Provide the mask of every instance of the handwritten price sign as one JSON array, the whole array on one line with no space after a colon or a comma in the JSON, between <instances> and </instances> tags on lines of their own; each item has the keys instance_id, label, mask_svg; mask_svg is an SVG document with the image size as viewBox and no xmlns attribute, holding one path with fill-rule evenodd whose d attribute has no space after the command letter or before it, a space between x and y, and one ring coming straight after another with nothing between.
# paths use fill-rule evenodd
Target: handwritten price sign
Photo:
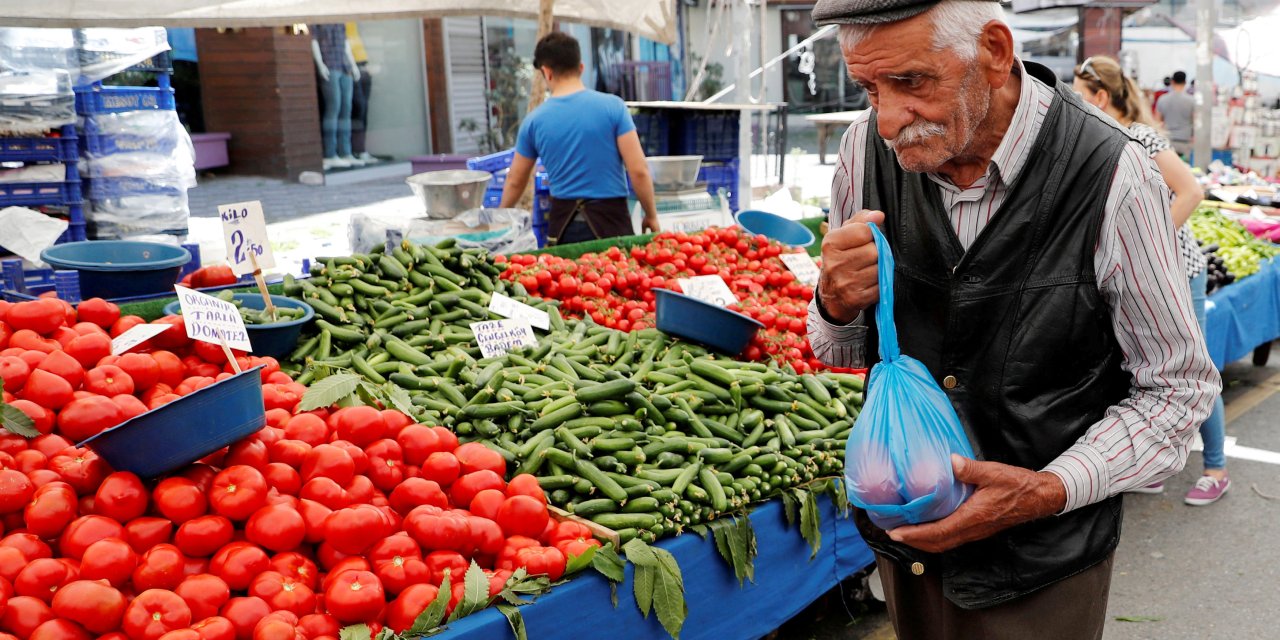
<instances>
[{"instance_id":1,"label":"handwritten price sign","mask_svg":"<svg viewBox=\"0 0 1280 640\"><path fill-rule=\"evenodd\" d=\"M707 275L688 278L680 278L678 281L684 294L702 301L724 307L737 303L736 297L721 277L717 275Z\"/></svg>"},{"instance_id":2,"label":"handwritten price sign","mask_svg":"<svg viewBox=\"0 0 1280 640\"><path fill-rule=\"evenodd\" d=\"M227 251L227 260L236 276L253 273L255 260L259 268L266 269L274 267L275 263L268 239L264 214L260 201L252 201L218 206L218 212L222 223Z\"/></svg>"},{"instance_id":3,"label":"handwritten price sign","mask_svg":"<svg viewBox=\"0 0 1280 640\"><path fill-rule=\"evenodd\" d=\"M812 286L817 285L820 274L820 270L812 258L806 253L785 253L778 256L802 284Z\"/></svg>"},{"instance_id":4,"label":"handwritten price sign","mask_svg":"<svg viewBox=\"0 0 1280 640\"><path fill-rule=\"evenodd\" d=\"M218 344L224 343L231 348L252 353L252 347L240 312L234 304L206 294L175 285L175 290L181 306L187 335L191 339Z\"/></svg>"}]
</instances>

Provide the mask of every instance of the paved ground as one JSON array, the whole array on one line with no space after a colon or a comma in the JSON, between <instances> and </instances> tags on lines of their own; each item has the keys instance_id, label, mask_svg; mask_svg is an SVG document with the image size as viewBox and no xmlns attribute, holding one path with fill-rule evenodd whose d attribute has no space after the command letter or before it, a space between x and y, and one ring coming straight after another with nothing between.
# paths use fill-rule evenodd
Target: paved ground
<instances>
[{"instance_id":1,"label":"paved ground","mask_svg":"<svg viewBox=\"0 0 1280 640\"><path fill-rule=\"evenodd\" d=\"M1201 454L1193 451L1184 471L1167 482L1163 495L1127 495L1123 533L1113 576L1105 640L1228 640L1278 638L1280 618L1280 545L1276 544L1275 526L1280 517L1280 453L1280 433L1276 416L1280 414L1280 361L1265 367L1254 367L1246 360L1227 367L1227 436L1236 440L1227 450L1233 489L1218 503L1205 507L1188 507L1182 499L1202 470ZM854 600L850 597L857 588L856 581L844 585L844 607L840 592L834 592L780 629L775 640L891 640L895 637L881 603ZM1270 463L1246 459L1241 456L1273 459Z\"/></svg>"}]
</instances>

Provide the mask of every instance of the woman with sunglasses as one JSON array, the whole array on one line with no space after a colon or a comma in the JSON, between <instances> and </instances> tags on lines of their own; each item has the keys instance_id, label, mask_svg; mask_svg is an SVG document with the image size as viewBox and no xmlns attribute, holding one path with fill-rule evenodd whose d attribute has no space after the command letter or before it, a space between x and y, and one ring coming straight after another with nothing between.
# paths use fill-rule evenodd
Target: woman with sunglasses
<instances>
[{"instance_id":1,"label":"woman with sunglasses","mask_svg":"<svg viewBox=\"0 0 1280 640\"><path fill-rule=\"evenodd\" d=\"M1177 228L1183 266L1189 279L1193 303L1202 332L1205 324L1206 260L1185 223L1203 198L1203 191L1188 167L1172 148L1168 140L1156 129L1148 106L1141 90L1133 80L1126 76L1116 60L1103 56L1092 56L1077 67L1074 74L1074 89L1085 101L1095 106L1129 129L1154 160L1173 193L1171 215ZM1223 403L1219 396L1210 417L1199 427L1204 446L1204 473L1187 494L1185 503L1196 506L1211 504L1219 499L1230 487L1223 451L1225 431L1225 415ZM1165 483L1158 482L1131 491L1138 493L1162 493Z\"/></svg>"}]
</instances>

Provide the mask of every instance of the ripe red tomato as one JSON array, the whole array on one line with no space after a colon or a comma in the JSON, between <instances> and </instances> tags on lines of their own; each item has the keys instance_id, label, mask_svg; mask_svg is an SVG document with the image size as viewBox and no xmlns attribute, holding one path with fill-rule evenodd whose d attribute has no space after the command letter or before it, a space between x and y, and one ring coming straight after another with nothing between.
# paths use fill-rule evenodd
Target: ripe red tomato
<instances>
[{"instance_id":1,"label":"ripe red tomato","mask_svg":"<svg viewBox=\"0 0 1280 640\"><path fill-rule=\"evenodd\" d=\"M163 480L157 485L153 493L153 499L157 508L166 518L175 523L182 523L205 514L208 507L206 495L197 485L194 481L183 477L171 477Z\"/></svg>"},{"instance_id":2,"label":"ripe red tomato","mask_svg":"<svg viewBox=\"0 0 1280 640\"><path fill-rule=\"evenodd\" d=\"M8 599L7 605L0 616L0 627L10 632L20 638L28 638L35 629L46 622L55 619L55 615L47 603L37 598L28 596L15 596Z\"/></svg>"},{"instance_id":3,"label":"ripe red tomato","mask_svg":"<svg viewBox=\"0 0 1280 640\"><path fill-rule=\"evenodd\" d=\"M134 393L135 387L133 379L122 369L115 365L104 365L91 369L86 373L84 381L84 389L91 392L107 396L111 396Z\"/></svg>"},{"instance_id":4,"label":"ripe red tomato","mask_svg":"<svg viewBox=\"0 0 1280 640\"><path fill-rule=\"evenodd\" d=\"M530 474L519 474L512 478L508 483L506 492L508 496L523 495L529 496L542 503L546 503L547 499L544 491L540 485L536 477Z\"/></svg>"},{"instance_id":5,"label":"ripe red tomato","mask_svg":"<svg viewBox=\"0 0 1280 640\"><path fill-rule=\"evenodd\" d=\"M138 594L129 604L124 613L121 628L131 640L157 640L167 632L189 626L192 621L192 612L183 599L173 592L159 589L149 589Z\"/></svg>"},{"instance_id":6,"label":"ripe red tomato","mask_svg":"<svg viewBox=\"0 0 1280 640\"><path fill-rule=\"evenodd\" d=\"M186 521L179 526L174 537L174 543L186 556L195 557L209 557L232 541L234 534L234 524L228 519L219 515L205 515Z\"/></svg>"},{"instance_id":7,"label":"ripe red tomato","mask_svg":"<svg viewBox=\"0 0 1280 640\"><path fill-rule=\"evenodd\" d=\"M244 521L256 511L266 504L267 486L264 476L255 468L244 465L233 465L219 472L215 477L208 500L214 511L235 521Z\"/></svg>"},{"instance_id":8,"label":"ripe red tomato","mask_svg":"<svg viewBox=\"0 0 1280 640\"><path fill-rule=\"evenodd\" d=\"M184 571L186 560L180 549L171 544L160 544L150 549L142 555L138 565L133 574L132 581L135 589L144 590L149 589L172 590L180 584L186 575Z\"/></svg>"},{"instance_id":9,"label":"ripe red tomato","mask_svg":"<svg viewBox=\"0 0 1280 640\"><path fill-rule=\"evenodd\" d=\"M445 511L435 506L423 505L414 509L405 517L404 528L424 550L446 550L465 551L471 547L469 532L470 526L466 516L452 511Z\"/></svg>"},{"instance_id":10,"label":"ripe red tomato","mask_svg":"<svg viewBox=\"0 0 1280 640\"><path fill-rule=\"evenodd\" d=\"M500 477L504 476L506 471L506 464L501 455L489 448L477 442L460 445L454 452L460 464L462 474L464 475L485 469L490 470Z\"/></svg>"},{"instance_id":11,"label":"ripe red tomato","mask_svg":"<svg viewBox=\"0 0 1280 640\"><path fill-rule=\"evenodd\" d=\"M140 478L131 472L115 472L105 478L95 494L95 513L111 518L120 523L126 523L143 515L148 507L148 494Z\"/></svg>"},{"instance_id":12,"label":"ripe red tomato","mask_svg":"<svg viewBox=\"0 0 1280 640\"><path fill-rule=\"evenodd\" d=\"M21 358L14 356L0 356L0 378L3 382L3 386L6 391L16 394L21 391L31 372L31 367Z\"/></svg>"},{"instance_id":13,"label":"ripe red tomato","mask_svg":"<svg viewBox=\"0 0 1280 640\"><path fill-rule=\"evenodd\" d=\"M331 444L321 444L313 447L306 456L300 473L304 482L320 477L329 478L339 485L345 485L350 482L356 473L354 460L347 450Z\"/></svg>"},{"instance_id":14,"label":"ripe red tomato","mask_svg":"<svg viewBox=\"0 0 1280 640\"><path fill-rule=\"evenodd\" d=\"M285 435L288 439L302 441L314 447L329 441L329 430L324 420L311 413L301 413L293 416L285 426Z\"/></svg>"},{"instance_id":15,"label":"ripe red tomato","mask_svg":"<svg viewBox=\"0 0 1280 640\"><path fill-rule=\"evenodd\" d=\"M223 606L230 598L230 587L220 578L211 574L197 574L186 577L175 589L175 593L181 597L191 610L193 618L202 620L212 616L216 616Z\"/></svg>"},{"instance_id":16,"label":"ripe red tomato","mask_svg":"<svg viewBox=\"0 0 1280 640\"><path fill-rule=\"evenodd\" d=\"M70 403L73 398L74 388L67 380L46 370L37 368L31 372L22 390L22 397L47 409L58 410Z\"/></svg>"},{"instance_id":17,"label":"ripe red tomato","mask_svg":"<svg viewBox=\"0 0 1280 640\"><path fill-rule=\"evenodd\" d=\"M124 528L120 523L110 518L98 515L89 515L80 517L69 523L62 533L59 542L59 550L64 557L80 560L88 547L95 542L110 538L122 538L124 534Z\"/></svg>"},{"instance_id":18,"label":"ripe red tomato","mask_svg":"<svg viewBox=\"0 0 1280 640\"><path fill-rule=\"evenodd\" d=\"M439 593L437 586L429 584L414 584L405 589L388 608L386 619L386 626L399 634L409 628L416 619L437 597Z\"/></svg>"},{"instance_id":19,"label":"ripe red tomato","mask_svg":"<svg viewBox=\"0 0 1280 640\"><path fill-rule=\"evenodd\" d=\"M249 518L245 530L247 539L271 551L281 552L294 549L303 543L306 533L306 524L302 515L292 506L284 504L275 504L262 507Z\"/></svg>"},{"instance_id":20,"label":"ripe red tomato","mask_svg":"<svg viewBox=\"0 0 1280 640\"><path fill-rule=\"evenodd\" d=\"M92 323L105 329L110 327L120 319L120 310L118 306L101 298L96 297L81 301L77 308L77 314L80 321Z\"/></svg>"},{"instance_id":21,"label":"ripe red tomato","mask_svg":"<svg viewBox=\"0 0 1280 640\"><path fill-rule=\"evenodd\" d=\"M503 547L505 540L501 529L497 523L489 519L478 517L472 517L468 519L468 524L472 546L479 555L489 558L497 557Z\"/></svg>"},{"instance_id":22,"label":"ripe red tomato","mask_svg":"<svg viewBox=\"0 0 1280 640\"><path fill-rule=\"evenodd\" d=\"M27 640L92 640L92 636L81 626L69 620L58 618L43 623L33 631Z\"/></svg>"},{"instance_id":23,"label":"ripe red tomato","mask_svg":"<svg viewBox=\"0 0 1280 640\"><path fill-rule=\"evenodd\" d=\"M293 578L306 585L314 591L319 587L319 571L317 565L305 555L297 552L284 552L271 558L270 569L286 576Z\"/></svg>"},{"instance_id":24,"label":"ripe red tomato","mask_svg":"<svg viewBox=\"0 0 1280 640\"><path fill-rule=\"evenodd\" d=\"M246 590L255 575L270 569L270 559L262 549L253 544L245 542L233 542L225 546L214 555L210 564L209 572L223 579L233 590Z\"/></svg>"},{"instance_id":25,"label":"ripe red tomato","mask_svg":"<svg viewBox=\"0 0 1280 640\"><path fill-rule=\"evenodd\" d=\"M410 586L427 582L430 576L430 571L427 565L421 558L414 556L402 556L398 555L388 560L376 563L375 572L389 595L396 596ZM408 542L413 545L412 540Z\"/></svg>"},{"instance_id":26,"label":"ripe red tomato","mask_svg":"<svg viewBox=\"0 0 1280 640\"><path fill-rule=\"evenodd\" d=\"M160 367L154 356L148 354L126 353L119 358L114 364L129 375L135 386L136 391L145 391L155 386L160 380Z\"/></svg>"},{"instance_id":27,"label":"ripe red tomato","mask_svg":"<svg viewBox=\"0 0 1280 640\"><path fill-rule=\"evenodd\" d=\"M261 598L250 596L248 597L233 597L221 608L220 615L230 621L234 627L236 640L250 640L254 628L259 621L271 612L270 606Z\"/></svg>"},{"instance_id":28,"label":"ripe red tomato","mask_svg":"<svg viewBox=\"0 0 1280 640\"><path fill-rule=\"evenodd\" d=\"M421 505L431 505L444 509L450 507L448 499L438 483L421 478L409 478L394 488L388 498L390 506L402 516L407 514L415 507Z\"/></svg>"},{"instance_id":29,"label":"ripe red tomato","mask_svg":"<svg viewBox=\"0 0 1280 640\"><path fill-rule=\"evenodd\" d=\"M173 523L167 518L143 517L132 520L125 525L125 539L136 553L143 553L158 544L169 542L173 532Z\"/></svg>"},{"instance_id":30,"label":"ripe red tomato","mask_svg":"<svg viewBox=\"0 0 1280 640\"><path fill-rule=\"evenodd\" d=\"M384 437L386 432L386 425L382 418L381 413L375 408L363 405L339 409L334 415L334 431L337 438L348 441L357 446L363 447Z\"/></svg>"},{"instance_id":31,"label":"ripe red tomato","mask_svg":"<svg viewBox=\"0 0 1280 640\"><path fill-rule=\"evenodd\" d=\"M80 570L80 578L87 580L105 580L113 586L119 588L126 584L130 579L139 562L139 557L132 547L125 541L117 538L107 538L93 543L86 548L81 559Z\"/></svg>"},{"instance_id":32,"label":"ripe red tomato","mask_svg":"<svg viewBox=\"0 0 1280 640\"><path fill-rule=\"evenodd\" d=\"M336 510L327 517L324 524L326 541L338 551L347 554L360 554L377 542L391 533L393 524L382 511L370 505L363 505Z\"/></svg>"},{"instance_id":33,"label":"ripe red tomato","mask_svg":"<svg viewBox=\"0 0 1280 640\"><path fill-rule=\"evenodd\" d=\"M66 380L74 390L80 388L85 374L85 369L74 357L65 351L56 350L46 356L36 369L40 371L46 371Z\"/></svg>"},{"instance_id":34,"label":"ripe red tomato","mask_svg":"<svg viewBox=\"0 0 1280 640\"><path fill-rule=\"evenodd\" d=\"M301 477L293 466L283 462L270 462L263 470L264 476L271 487L280 493L291 496L295 496L299 493L302 483Z\"/></svg>"},{"instance_id":35,"label":"ripe red tomato","mask_svg":"<svg viewBox=\"0 0 1280 640\"><path fill-rule=\"evenodd\" d=\"M58 589L78 579L78 570L72 562L50 558L37 558L29 562L17 575L13 582L13 592L19 596L28 596L38 598L46 604L51 604L53 597Z\"/></svg>"},{"instance_id":36,"label":"ripe red tomato","mask_svg":"<svg viewBox=\"0 0 1280 640\"><path fill-rule=\"evenodd\" d=\"M496 521L499 510L508 497L504 493L495 489L485 489L477 493L469 505L468 508L474 515L491 520Z\"/></svg>"},{"instance_id":37,"label":"ripe red tomato","mask_svg":"<svg viewBox=\"0 0 1280 640\"><path fill-rule=\"evenodd\" d=\"M249 588L249 594L263 599L274 610L288 611L298 616L303 616L316 612L316 595L312 589L302 581L275 571L266 571L255 577Z\"/></svg>"},{"instance_id":38,"label":"ripe red tomato","mask_svg":"<svg viewBox=\"0 0 1280 640\"><path fill-rule=\"evenodd\" d=\"M342 573L326 587L324 597L325 605L329 613L342 623L355 623L372 620L379 617L386 603L382 585L376 575L368 571L348 571Z\"/></svg>"},{"instance_id":39,"label":"ripe red tomato","mask_svg":"<svg viewBox=\"0 0 1280 640\"><path fill-rule=\"evenodd\" d=\"M11 469L2 469L0 473L0 514L14 513L20 510L30 502L35 492L35 486L23 472Z\"/></svg>"},{"instance_id":40,"label":"ripe red tomato","mask_svg":"<svg viewBox=\"0 0 1280 640\"><path fill-rule=\"evenodd\" d=\"M75 517L78 509L75 494L68 484L61 482L54 482L36 489L32 502L24 508L24 521L28 530L43 538L52 538L58 535Z\"/></svg>"},{"instance_id":41,"label":"ripe red tomato","mask_svg":"<svg viewBox=\"0 0 1280 640\"><path fill-rule=\"evenodd\" d=\"M503 492L506 486L500 474L488 469L483 469L462 476L450 486L450 496L454 505L469 505L478 492L485 489L495 489Z\"/></svg>"},{"instance_id":42,"label":"ripe red tomato","mask_svg":"<svg viewBox=\"0 0 1280 640\"><path fill-rule=\"evenodd\" d=\"M84 370L92 367L102 359L111 355L111 339L106 333L94 332L75 336L65 345L65 350Z\"/></svg>"},{"instance_id":43,"label":"ripe red tomato","mask_svg":"<svg viewBox=\"0 0 1280 640\"><path fill-rule=\"evenodd\" d=\"M126 606L125 597L116 589L104 583L90 580L78 580L65 585L55 593L52 603L52 610L56 615L79 624L87 630L97 634L101 634L116 630L120 625Z\"/></svg>"},{"instance_id":44,"label":"ripe red tomato","mask_svg":"<svg viewBox=\"0 0 1280 640\"><path fill-rule=\"evenodd\" d=\"M498 510L496 520L506 536L521 535L533 538L539 537L546 528L549 518L546 503L537 500L527 495L515 495L505 501Z\"/></svg>"},{"instance_id":45,"label":"ripe red tomato","mask_svg":"<svg viewBox=\"0 0 1280 640\"><path fill-rule=\"evenodd\" d=\"M45 298L32 301L19 302L9 307L5 317L8 324L15 330L30 330L40 334L50 334L58 327L66 325L66 317L64 307L59 300Z\"/></svg>"},{"instance_id":46,"label":"ripe red tomato","mask_svg":"<svg viewBox=\"0 0 1280 640\"><path fill-rule=\"evenodd\" d=\"M202 619L190 628L198 634L200 640L236 640L236 629L230 620L222 616L214 615Z\"/></svg>"},{"instance_id":47,"label":"ripe red tomato","mask_svg":"<svg viewBox=\"0 0 1280 640\"><path fill-rule=\"evenodd\" d=\"M62 434L74 441L82 441L115 426L124 420L124 411L109 398L101 396L88 396L71 401L58 413L57 426Z\"/></svg>"},{"instance_id":48,"label":"ripe red tomato","mask_svg":"<svg viewBox=\"0 0 1280 640\"><path fill-rule=\"evenodd\" d=\"M442 487L447 487L457 480L461 473L461 464L455 455L450 452L433 452L421 463L420 476L425 479L435 482Z\"/></svg>"}]
</instances>

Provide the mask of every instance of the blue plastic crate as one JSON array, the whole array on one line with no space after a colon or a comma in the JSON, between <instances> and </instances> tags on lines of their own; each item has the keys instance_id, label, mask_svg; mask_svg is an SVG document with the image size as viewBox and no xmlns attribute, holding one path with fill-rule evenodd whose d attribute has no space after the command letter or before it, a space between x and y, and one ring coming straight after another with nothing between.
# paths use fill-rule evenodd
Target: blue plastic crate
<instances>
[{"instance_id":1,"label":"blue plastic crate","mask_svg":"<svg viewBox=\"0 0 1280 640\"><path fill-rule=\"evenodd\" d=\"M676 133L671 155L702 155L705 161L725 161L737 158L739 154L739 116L737 112L700 112L685 114L682 122Z\"/></svg>"},{"instance_id":2,"label":"blue plastic crate","mask_svg":"<svg viewBox=\"0 0 1280 640\"><path fill-rule=\"evenodd\" d=\"M16 183L0 184L0 207L7 206L28 206L59 205L63 206L81 203L80 182L73 180L68 181L33 183Z\"/></svg>"},{"instance_id":3,"label":"blue plastic crate","mask_svg":"<svg viewBox=\"0 0 1280 640\"><path fill-rule=\"evenodd\" d=\"M69 137L5 138L0 138L0 161L29 162L78 162L77 138L73 135Z\"/></svg>"},{"instance_id":4,"label":"blue plastic crate","mask_svg":"<svg viewBox=\"0 0 1280 640\"><path fill-rule=\"evenodd\" d=\"M484 156L468 159L466 163L468 169L488 172L493 173L509 168L513 161L515 152L514 149L511 149Z\"/></svg>"},{"instance_id":5,"label":"blue plastic crate","mask_svg":"<svg viewBox=\"0 0 1280 640\"><path fill-rule=\"evenodd\" d=\"M163 87L96 86L78 88L75 94L76 109L78 114L85 115L120 113L143 110L175 110L175 100L172 88Z\"/></svg>"},{"instance_id":6,"label":"blue plastic crate","mask_svg":"<svg viewBox=\"0 0 1280 640\"><path fill-rule=\"evenodd\" d=\"M738 185L739 177L739 163L736 159L726 162L713 163L704 162L699 170L698 181L706 183L708 192L713 195L717 195L720 189L725 189L731 211L739 211Z\"/></svg>"},{"instance_id":7,"label":"blue plastic crate","mask_svg":"<svg viewBox=\"0 0 1280 640\"><path fill-rule=\"evenodd\" d=\"M636 131L646 156L665 156L670 155L671 142L670 137L670 122L668 116L662 112L640 111L632 115L632 119L636 127Z\"/></svg>"},{"instance_id":8,"label":"blue plastic crate","mask_svg":"<svg viewBox=\"0 0 1280 640\"><path fill-rule=\"evenodd\" d=\"M112 177L89 179L84 180L85 192L91 200L98 200L145 195L157 195L174 196L182 194L185 190L179 187L163 184L159 184L143 178L125 177Z\"/></svg>"},{"instance_id":9,"label":"blue plastic crate","mask_svg":"<svg viewBox=\"0 0 1280 640\"><path fill-rule=\"evenodd\" d=\"M485 208L497 208L500 206L503 193L503 189L499 188L489 187L486 191L483 199L482 206Z\"/></svg>"}]
</instances>

